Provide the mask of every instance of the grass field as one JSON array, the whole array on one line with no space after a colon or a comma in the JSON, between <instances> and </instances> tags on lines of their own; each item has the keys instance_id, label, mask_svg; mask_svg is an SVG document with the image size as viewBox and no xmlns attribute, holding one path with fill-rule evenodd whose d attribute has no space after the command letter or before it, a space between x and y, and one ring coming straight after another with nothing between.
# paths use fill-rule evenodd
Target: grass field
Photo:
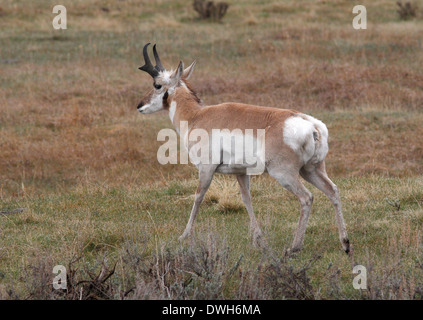
<instances>
[{"instance_id":1,"label":"grass field","mask_svg":"<svg viewBox=\"0 0 423 320\"><path fill-rule=\"evenodd\" d=\"M54 1L0 0L0 211L23 208L24 212L0 215L0 298L81 299L95 298L248 299L421 299L423 295L423 78L422 1L412 1L421 8L416 18L405 21L398 19L395 1L362 1L368 12L367 30L354 30L351 24L353 3L349 1L229 1L230 7L221 23L198 20L190 1L82 0L60 2L67 7L68 30L54 30L52 26ZM269 245L266 251L253 247L248 232L248 215L242 204L234 177L217 176L201 209L192 238L181 245L177 240L187 222L197 184L197 172L193 165L160 165L155 157L161 142L156 141L158 130L172 126L167 114L141 115L136 110L137 103L152 86L151 78L137 69L143 62L141 51L146 42L156 43L165 67L175 68L181 58L187 65L197 58L197 65L190 82L207 105L230 101L294 109L313 115L326 123L330 133L327 172L340 189L353 254L350 258L342 251L338 238L333 208L322 193L307 183L315 198L303 251L293 257L284 257L284 251L291 243L299 215L298 200L267 176L255 177L252 182L253 205ZM68 292L51 289L53 265L66 265L68 273ZM352 267L358 264L367 266L368 290L354 290Z\"/></svg>"}]
</instances>

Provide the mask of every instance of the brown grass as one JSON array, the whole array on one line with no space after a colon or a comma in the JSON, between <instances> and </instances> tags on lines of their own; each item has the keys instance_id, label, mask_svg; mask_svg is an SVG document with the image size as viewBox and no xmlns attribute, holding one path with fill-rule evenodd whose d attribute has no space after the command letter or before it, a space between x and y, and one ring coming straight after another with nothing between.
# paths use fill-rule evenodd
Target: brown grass
<instances>
[{"instance_id":1,"label":"brown grass","mask_svg":"<svg viewBox=\"0 0 423 320\"><path fill-rule=\"evenodd\" d=\"M212 183L205 197L205 203L216 204L217 208L223 213L240 211L244 209L244 205L239 195L239 188L238 184L235 179L231 177L221 176L217 176Z\"/></svg>"},{"instance_id":2,"label":"brown grass","mask_svg":"<svg viewBox=\"0 0 423 320\"><path fill-rule=\"evenodd\" d=\"M371 173L399 176L422 174L421 114L416 114L423 104L423 79L417 67L423 60L418 46L419 36L415 27L407 23L396 25L389 21L360 33L336 23L324 26L306 21L299 23L301 10L295 3L270 3L265 6L234 7L233 17L228 15L226 25L203 24L189 20L195 12L173 9L167 15L152 4L140 6L135 2L117 4L109 0L101 6L94 2L69 4L69 10L82 13L71 18L76 29L83 27L90 32L97 30L112 30L117 34L136 31L129 22L134 20L137 12L145 15L137 29L152 31L157 25L163 30L157 42L166 65L172 66L181 58L188 62L196 57L199 61L192 83L206 103L212 104L224 101L237 101L255 104L297 109L318 116L329 125L331 137L331 152L328 158L328 167L332 174L361 175ZM150 183L158 179L166 181L170 176L190 177L195 170L191 167L159 166L154 156L159 143L154 140L158 128L170 125L164 114L147 118L137 114L135 107L151 82L135 69L140 62L139 52L142 42L131 36L121 45L106 45L94 37L76 42L72 29L57 35L43 21L23 19L24 25L14 25L17 16L40 16L42 11L32 6L27 7L2 5L5 15L0 25L13 28L15 35L30 26L43 32L26 46L27 54L39 57L3 64L2 76L7 81L0 88L0 144L1 148L0 167L3 189L22 195L21 184L25 185L27 192L34 192L43 186L72 185L85 178L111 183ZM61 55L51 57L50 63L37 63L36 59L49 55L48 48L58 48ZM189 32L192 28L207 36L189 43ZM69 44L73 47L70 62L61 58ZM19 44L3 49L5 57L12 56ZM312 5L309 12L328 7L323 3ZM170 36L171 30L177 30L178 38ZM263 11L266 15L260 18L260 26L256 21ZM284 15L284 20L274 20L280 14ZM245 23L253 29L244 31ZM245 21L238 25L238 16Z\"/></svg>"}]
</instances>

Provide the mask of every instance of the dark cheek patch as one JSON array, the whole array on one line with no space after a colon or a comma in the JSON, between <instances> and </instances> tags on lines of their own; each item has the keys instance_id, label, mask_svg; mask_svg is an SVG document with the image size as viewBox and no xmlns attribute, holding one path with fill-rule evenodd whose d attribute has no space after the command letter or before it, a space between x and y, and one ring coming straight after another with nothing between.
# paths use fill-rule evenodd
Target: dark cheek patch
<instances>
[{"instance_id":1,"label":"dark cheek patch","mask_svg":"<svg viewBox=\"0 0 423 320\"><path fill-rule=\"evenodd\" d=\"M165 109L169 109L168 96L168 92L167 90L163 97L163 108Z\"/></svg>"}]
</instances>

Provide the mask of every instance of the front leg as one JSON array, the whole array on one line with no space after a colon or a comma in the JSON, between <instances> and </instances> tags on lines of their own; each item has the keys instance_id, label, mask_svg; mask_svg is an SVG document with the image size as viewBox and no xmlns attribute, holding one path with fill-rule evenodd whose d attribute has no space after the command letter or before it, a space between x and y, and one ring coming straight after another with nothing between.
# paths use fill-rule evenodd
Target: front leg
<instances>
[{"instance_id":1,"label":"front leg","mask_svg":"<svg viewBox=\"0 0 423 320\"><path fill-rule=\"evenodd\" d=\"M209 187L213 178L214 173L218 165L201 165L199 172L199 184L195 196L195 200L193 206L188 223L183 234L179 237L179 241L183 240L190 235L195 219L197 215L205 194Z\"/></svg>"},{"instance_id":2,"label":"front leg","mask_svg":"<svg viewBox=\"0 0 423 320\"><path fill-rule=\"evenodd\" d=\"M262 233L254 213L251 201L250 186L250 176L246 175L237 175L237 179L240 186L241 197L245 205L250 218L250 230L253 236L253 244L256 246L261 246L265 247L266 245L265 241L262 237Z\"/></svg>"}]
</instances>

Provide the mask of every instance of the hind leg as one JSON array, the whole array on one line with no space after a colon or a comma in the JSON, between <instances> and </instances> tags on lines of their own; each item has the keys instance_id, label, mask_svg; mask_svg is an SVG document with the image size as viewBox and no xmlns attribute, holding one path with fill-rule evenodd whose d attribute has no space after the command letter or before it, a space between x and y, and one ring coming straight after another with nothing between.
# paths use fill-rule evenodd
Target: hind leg
<instances>
[{"instance_id":1,"label":"hind leg","mask_svg":"<svg viewBox=\"0 0 423 320\"><path fill-rule=\"evenodd\" d=\"M300 173L303 178L315 186L323 192L329 198L333 205L335 210L338 229L339 233L339 237L343 248L348 255L350 251L350 245L345 224L344 219L342 214L342 210L340 196L337 186L331 181L327 175L324 161L318 163L320 164L304 167L301 169Z\"/></svg>"},{"instance_id":2,"label":"hind leg","mask_svg":"<svg viewBox=\"0 0 423 320\"><path fill-rule=\"evenodd\" d=\"M285 167L268 168L269 174L274 178L285 188L294 194L299 200L301 209L300 216L297 229L295 233L294 240L290 251L293 252L301 250L304 242L305 233L307 226L312 206L313 197L309 190L304 186L300 180L298 170L290 168L283 166Z\"/></svg>"}]
</instances>

